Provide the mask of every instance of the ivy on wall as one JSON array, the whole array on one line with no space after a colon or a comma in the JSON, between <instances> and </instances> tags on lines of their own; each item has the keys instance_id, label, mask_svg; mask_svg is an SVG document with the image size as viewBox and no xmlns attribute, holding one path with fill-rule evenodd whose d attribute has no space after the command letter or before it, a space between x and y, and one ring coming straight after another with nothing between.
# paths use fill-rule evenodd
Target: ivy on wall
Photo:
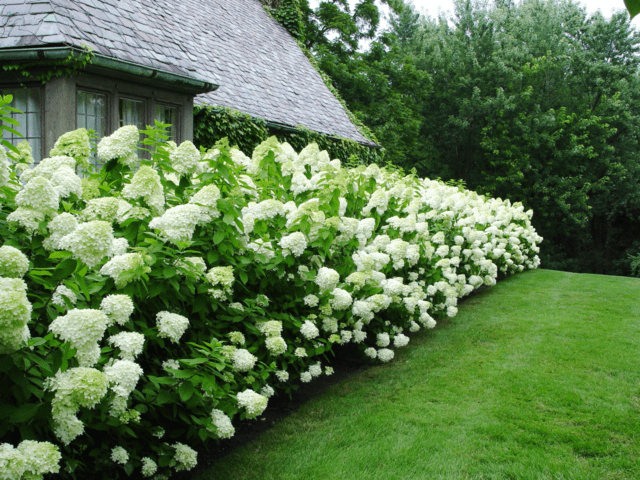
<instances>
[{"instance_id":1,"label":"ivy on wall","mask_svg":"<svg viewBox=\"0 0 640 480\"><path fill-rule=\"evenodd\" d=\"M299 0L261 0L266 11L277 21L297 40L304 37L304 23L302 20L302 12L299 4Z\"/></svg>"},{"instance_id":2,"label":"ivy on wall","mask_svg":"<svg viewBox=\"0 0 640 480\"><path fill-rule=\"evenodd\" d=\"M256 146L271 136L276 136L280 142L287 142L298 152L310 143L316 142L321 150L327 150L332 159L336 158L351 165L376 163L382 165L384 161L384 150L365 146L355 141L321 134L299 126L295 128L285 127L269 124L264 120L226 107L202 105L197 105L194 112L194 144L198 147L210 148L222 138L227 137L231 146L235 146L247 154L254 150Z\"/></svg>"}]
</instances>

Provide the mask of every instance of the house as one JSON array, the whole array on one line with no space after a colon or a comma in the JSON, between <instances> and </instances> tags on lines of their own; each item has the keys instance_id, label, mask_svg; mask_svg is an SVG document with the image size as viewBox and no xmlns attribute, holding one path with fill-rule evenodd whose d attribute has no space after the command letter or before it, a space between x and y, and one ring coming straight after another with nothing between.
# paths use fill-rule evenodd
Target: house
<instances>
[{"instance_id":1,"label":"house","mask_svg":"<svg viewBox=\"0 0 640 480\"><path fill-rule=\"evenodd\" d=\"M258 0L42 0L0 0L0 93L14 95L14 105L25 113L16 115L25 138L32 144L36 160L45 157L61 133L82 127L94 129L100 136L107 135L125 123L143 127L157 119L173 125L171 135L178 142L193 138L193 104L227 106L276 125L294 127L300 125L319 133L354 140L364 145L376 145L362 135L288 32L267 14ZM91 60L85 65L80 60L87 48L91 49ZM14 143L22 138L9 138Z\"/></svg>"}]
</instances>

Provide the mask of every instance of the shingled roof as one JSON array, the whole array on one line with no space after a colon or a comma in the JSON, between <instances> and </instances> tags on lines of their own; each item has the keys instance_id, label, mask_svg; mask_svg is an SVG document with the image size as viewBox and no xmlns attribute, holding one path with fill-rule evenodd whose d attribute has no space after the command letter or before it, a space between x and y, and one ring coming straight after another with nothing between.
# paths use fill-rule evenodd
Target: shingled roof
<instances>
[{"instance_id":1,"label":"shingled roof","mask_svg":"<svg viewBox=\"0 0 640 480\"><path fill-rule=\"evenodd\" d=\"M274 123L292 126L302 125L312 130L371 144L356 128L337 99L333 95L287 31L267 14L258 0L0 0L0 51L6 49L67 45L80 47L84 44L94 47L96 54L130 62L158 70L199 79L219 85L217 90L196 96L195 103L227 106Z\"/></svg>"}]
</instances>

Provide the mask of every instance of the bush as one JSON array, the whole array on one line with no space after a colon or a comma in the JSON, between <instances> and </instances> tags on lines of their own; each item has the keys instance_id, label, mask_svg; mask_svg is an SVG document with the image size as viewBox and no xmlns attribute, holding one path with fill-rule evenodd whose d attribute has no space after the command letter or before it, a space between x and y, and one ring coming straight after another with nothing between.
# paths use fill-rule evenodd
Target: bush
<instances>
[{"instance_id":1,"label":"bush","mask_svg":"<svg viewBox=\"0 0 640 480\"><path fill-rule=\"evenodd\" d=\"M13 152L11 163L0 146L0 236L0 381L0 435L6 443L0 447L0 470L11 478L38 478L57 469L62 454L65 478L117 478L134 473L164 479L174 470L189 470L197 463L193 443L233 436L235 421L259 417L275 392L289 393L297 384L332 372L326 361L334 345L353 343L367 356L386 363L410 339L402 332L434 327L439 317L456 315L457 300L479 286L494 284L498 277L538 266L538 237L523 206L370 165L349 170L312 143L298 153L271 137L257 147L250 158L224 141L208 151L199 151L188 141L179 146L167 141L160 124L143 132L142 148L137 127L125 126L99 143L96 153L105 166L97 170L86 155L90 140L85 130L70 132L55 147L55 155L31 168L28 155Z\"/></svg>"}]
</instances>

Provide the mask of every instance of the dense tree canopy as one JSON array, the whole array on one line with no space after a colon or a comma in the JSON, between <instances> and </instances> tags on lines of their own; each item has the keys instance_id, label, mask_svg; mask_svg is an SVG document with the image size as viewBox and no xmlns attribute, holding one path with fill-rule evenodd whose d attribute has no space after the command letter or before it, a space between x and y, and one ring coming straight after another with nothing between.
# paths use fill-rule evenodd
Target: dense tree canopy
<instances>
[{"instance_id":1,"label":"dense tree canopy","mask_svg":"<svg viewBox=\"0 0 640 480\"><path fill-rule=\"evenodd\" d=\"M568 270L620 274L640 274L640 84L638 76L640 36L631 28L627 12L620 12L607 19L599 13L588 15L583 7L568 0L495 0L491 2L456 0L453 18L423 18L406 0L332 0L312 3L307 0L279 0L279 5L297 6L299 41L313 53L355 115L370 128L386 150L388 160L424 176L461 181L480 192L521 201L536 212L533 223L546 240L542 250L543 266ZM382 6L389 12L388 23L381 22Z\"/></svg>"}]
</instances>

